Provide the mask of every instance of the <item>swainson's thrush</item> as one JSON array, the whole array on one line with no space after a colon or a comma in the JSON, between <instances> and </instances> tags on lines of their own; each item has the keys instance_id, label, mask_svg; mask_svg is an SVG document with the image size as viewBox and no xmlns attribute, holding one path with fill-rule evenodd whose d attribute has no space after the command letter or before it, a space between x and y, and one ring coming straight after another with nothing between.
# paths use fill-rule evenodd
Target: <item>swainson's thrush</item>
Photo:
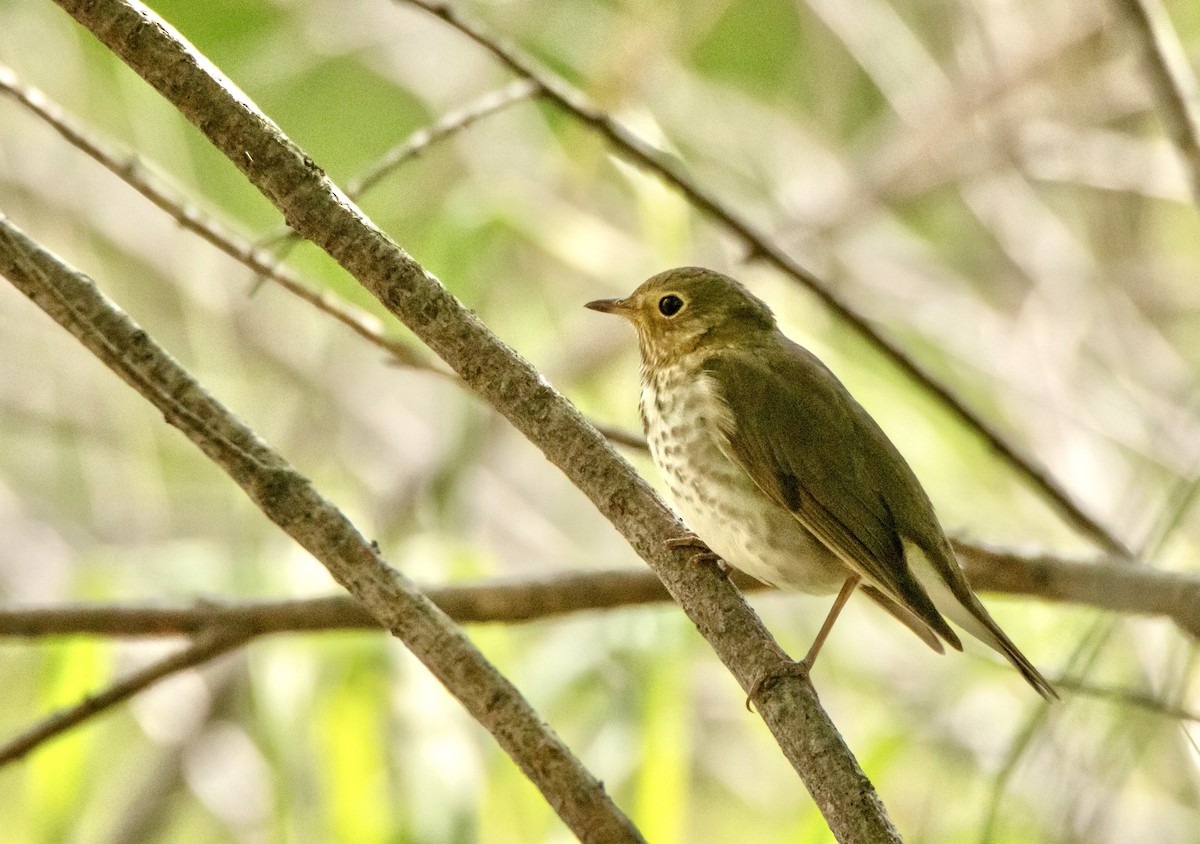
<instances>
[{"instance_id":1,"label":"swainson's thrush","mask_svg":"<svg viewBox=\"0 0 1200 844\"><path fill-rule=\"evenodd\" d=\"M730 565L779 588L839 596L801 666L809 670L839 611L857 587L941 653L943 641L961 651L962 643L943 615L1006 657L1037 692L1049 699L1057 696L1051 686L992 619L972 591L918 479L895 446L844 386L813 354L783 336L770 309L735 280L704 268L679 268L651 277L625 299L592 301L587 308L626 317L637 331L642 361L640 409L651 452L679 515L704 544Z\"/></svg>"}]
</instances>

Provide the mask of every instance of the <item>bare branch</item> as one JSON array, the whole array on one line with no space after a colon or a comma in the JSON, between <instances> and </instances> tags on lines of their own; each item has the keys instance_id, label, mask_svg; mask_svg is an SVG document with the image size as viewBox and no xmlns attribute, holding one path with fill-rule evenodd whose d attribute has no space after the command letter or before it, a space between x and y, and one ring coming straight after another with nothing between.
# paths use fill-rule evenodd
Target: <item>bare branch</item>
<instances>
[{"instance_id":1,"label":"bare branch","mask_svg":"<svg viewBox=\"0 0 1200 844\"><path fill-rule=\"evenodd\" d=\"M1094 685L1074 678L1056 678L1054 682L1057 687L1074 691L1084 696L1113 702L1117 704L1134 706L1149 712L1176 720L1200 723L1200 714L1181 706L1170 704L1151 694L1134 690L1112 687Z\"/></svg>"},{"instance_id":2,"label":"bare branch","mask_svg":"<svg viewBox=\"0 0 1200 844\"><path fill-rule=\"evenodd\" d=\"M210 660L254 638L269 634L342 630L379 630L381 624L352 597L342 595L303 600L279 601L203 601L195 605L170 607L102 605L14 608L0 611L0 636L40 637L84 634L126 637L196 636L196 643L62 712L54 714L0 748L0 766L21 757L49 739L123 701L162 678ZM1026 555L958 542L954 543L975 588L1074 603L1129 614L1169 617L1194 636L1200 636L1200 577L1135 568L1119 562L1080 562L1044 555ZM617 570L498 581L427 589L424 594L449 616L460 623L525 622L574 612L670 601L670 595L651 571ZM1200 716L1141 692L1099 687L1071 678L1059 678L1054 683L1085 695L1130 704L1179 720L1197 721ZM745 592L769 588L735 572L736 583Z\"/></svg>"},{"instance_id":3,"label":"bare branch","mask_svg":"<svg viewBox=\"0 0 1200 844\"><path fill-rule=\"evenodd\" d=\"M1128 19L1142 44L1148 77L1160 106L1160 113L1168 134L1176 145L1189 172L1192 192L1196 203L1200 205L1200 87L1189 64L1187 55L1172 26L1167 11L1159 0L1117 0L1116 5Z\"/></svg>"},{"instance_id":4,"label":"bare branch","mask_svg":"<svg viewBox=\"0 0 1200 844\"><path fill-rule=\"evenodd\" d=\"M233 601L205 599L187 606L119 605L109 604L14 608L0 609L0 637L38 637L84 634L126 637L193 636L211 628L235 627L256 636L279 633L379 628L378 622L351 597L340 596L270 601ZM974 588L979 591L1027 596L1132 615L1167 617L1193 636L1200 636L1200 576L1133 567L1116 560L1081 561L1045 554L1027 554L956 541L956 549ZM522 623L578 612L602 610L670 601L670 596L654 573L637 568L560 574L531 578L500 579L452 586L426 587L422 590L442 611L459 623ZM732 581L745 593L771 588L738 572L731 573Z\"/></svg>"},{"instance_id":5,"label":"bare branch","mask_svg":"<svg viewBox=\"0 0 1200 844\"><path fill-rule=\"evenodd\" d=\"M750 255L765 261L814 293L837 317L922 388L937 398L963 425L985 441L989 448L1030 483L1069 523L1107 551L1126 556L1130 553L1124 542L1082 508L1049 472L974 410L950 388L938 380L823 281L792 258L748 220L693 180L658 150L592 103L584 94L512 44L487 31L484 26L439 0L396 0L420 7L440 18L489 51L520 77L538 82L548 100L594 130L634 164L648 171L679 192L687 201L742 241Z\"/></svg>"},{"instance_id":6,"label":"bare branch","mask_svg":"<svg viewBox=\"0 0 1200 844\"><path fill-rule=\"evenodd\" d=\"M1119 613L1169 617L1184 630L1194 636L1200 636L1200 576L1160 571L1132 565L1119 556L1096 562L1082 562L1066 560L1049 555L1026 555L955 540L954 547L974 586L981 590L1038 597L1047 600L1084 605Z\"/></svg>"},{"instance_id":7,"label":"bare branch","mask_svg":"<svg viewBox=\"0 0 1200 844\"><path fill-rule=\"evenodd\" d=\"M187 230L193 232L225 254L245 265L259 276L275 282L286 290L347 326L361 337L389 353L394 359L408 367L419 368L444 376L454 377L419 356L412 348L384 336L378 319L332 295L309 286L265 249L257 247L169 188L138 156L119 150L73 118L41 91L23 84L10 68L0 64L0 93L5 93L55 130L66 140L109 170Z\"/></svg>"},{"instance_id":8,"label":"bare branch","mask_svg":"<svg viewBox=\"0 0 1200 844\"><path fill-rule=\"evenodd\" d=\"M313 288L263 248L257 247L193 204L173 193L138 156L122 152L66 114L64 110L38 89L22 84L12 69L0 64L0 93L6 93L58 132L62 137L108 169L184 227L261 276L272 281L350 328L359 336L389 354L393 362L406 368L426 372L465 386L456 375L404 343L386 337L376 317L334 296ZM482 118L537 92L535 84L523 80L486 96L412 136L388 154L394 166L432 144ZM596 427L614 444L645 451L645 441L640 435L597 423ZM389 169L381 161L371 172L382 178Z\"/></svg>"},{"instance_id":9,"label":"bare branch","mask_svg":"<svg viewBox=\"0 0 1200 844\"><path fill-rule=\"evenodd\" d=\"M688 551L664 547L663 540L679 533L679 524L655 493L583 418L534 368L505 346L431 275L375 226L328 179L320 168L239 92L212 72L212 65L143 5L115 0L57 0L62 6L170 101L280 209L291 227L324 249L546 454L617 528L660 577L745 690L759 689L754 702L783 751L801 776L837 837L844 841L889 841L898 837L878 797L818 701L810 683L791 669L791 662L730 583L709 567L687 566ZM365 582L348 569L345 585L361 599L364 592L388 604L375 579ZM380 563L372 553L360 562L371 572ZM370 605L391 620L394 608ZM474 716L491 721L495 714L491 708ZM513 737L503 733L496 736L503 744Z\"/></svg>"},{"instance_id":10,"label":"bare branch","mask_svg":"<svg viewBox=\"0 0 1200 844\"><path fill-rule=\"evenodd\" d=\"M463 107L445 115L432 124L414 132L402 142L387 151L361 175L350 180L345 188L346 195L353 200L357 200L391 173L396 171L406 162L418 156L431 146L461 132L480 120L505 109L518 102L540 95L541 87L533 80L519 79L499 90L490 92ZM264 235L258 242L262 245L278 249L284 256L292 245L301 240L301 236L290 228Z\"/></svg>"},{"instance_id":11,"label":"bare branch","mask_svg":"<svg viewBox=\"0 0 1200 844\"><path fill-rule=\"evenodd\" d=\"M22 758L39 746L87 720L105 712L162 679L209 661L243 644L250 634L231 627L210 631L191 644L113 684L100 693L86 697L80 703L55 713L36 724L0 747L0 767Z\"/></svg>"},{"instance_id":12,"label":"bare branch","mask_svg":"<svg viewBox=\"0 0 1200 844\"><path fill-rule=\"evenodd\" d=\"M365 172L347 184L345 191L350 198L357 199L405 162L419 155L430 146L462 131L482 119L503 110L516 103L540 95L542 91L540 84L533 79L519 79L499 90L488 93L460 109L448 113L434 123L415 132L402 142L389 150Z\"/></svg>"},{"instance_id":13,"label":"bare branch","mask_svg":"<svg viewBox=\"0 0 1200 844\"><path fill-rule=\"evenodd\" d=\"M93 634L132 637L192 636L210 628L234 626L257 636L277 633L379 628L379 622L351 597L339 595L309 599L270 601L232 601L205 599L189 606L144 606L84 605L32 608L8 608L0 611L0 636L36 637L55 634ZM582 611L671 601L661 581L645 569L629 569L507 580L432 588L425 593L443 612L459 623L519 623ZM767 588L749 579L738 584L747 589Z\"/></svg>"},{"instance_id":14,"label":"bare branch","mask_svg":"<svg viewBox=\"0 0 1200 844\"><path fill-rule=\"evenodd\" d=\"M454 624L402 574L390 568L343 514L317 492L311 483L224 408L123 312L101 294L91 280L65 266L0 216L0 272L160 411L168 423L178 428L234 479L267 516L325 565L333 576L414 653L510 755L577 836L587 841L642 841L642 836L605 793L603 787L578 761L511 684L482 655ZM63 716L63 729L85 716L86 701L75 716ZM60 732L57 718L40 732ZM31 737L20 746L37 744Z\"/></svg>"}]
</instances>

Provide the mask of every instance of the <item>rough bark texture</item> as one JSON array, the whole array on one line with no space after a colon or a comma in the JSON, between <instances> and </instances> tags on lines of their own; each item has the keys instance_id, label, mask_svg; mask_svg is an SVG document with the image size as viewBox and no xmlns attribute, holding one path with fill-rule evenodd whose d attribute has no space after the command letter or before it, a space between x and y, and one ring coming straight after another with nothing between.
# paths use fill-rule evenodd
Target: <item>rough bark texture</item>
<instances>
[{"instance_id":1,"label":"rough bark texture","mask_svg":"<svg viewBox=\"0 0 1200 844\"><path fill-rule=\"evenodd\" d=\"M97 290L91 280L71 270L24 236L0 214L0 272L162 412L166 421L180 430L235 479L266 515L325 565L331 573L385 627L401 640L493 735L581 840L595 842L641 842L640 833L519 693L485 658L450 620L401 573L390 568L340 511L319 495L310 482L228 412L141 329ZM73 719L80 720L103 702L76 708L66 720L53 718L10 746L0 757L15 758ZM214 647L237 645L237 633L213 639ZM115 700L138 683L132 679L107 695ZM159 664L163 671L171 671L172 660Z\"/></svg>"}]
</instances>

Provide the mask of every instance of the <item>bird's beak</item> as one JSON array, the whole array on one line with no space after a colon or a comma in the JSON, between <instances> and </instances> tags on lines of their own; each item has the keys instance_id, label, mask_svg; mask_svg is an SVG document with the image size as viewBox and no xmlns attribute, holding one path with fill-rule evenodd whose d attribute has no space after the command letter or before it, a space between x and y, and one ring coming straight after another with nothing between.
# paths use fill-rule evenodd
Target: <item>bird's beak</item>
<instances>
[{"instance_id":1,"label":"bird's beak","mask_svg":"<svg viewBox=\"0 0 1200 844\"><path fill-rule=\"evenodd\" d=\"M585 307L592 310L604 313L610 313L622 316L629 317L632 313L634 309L630 302L625 299L604 299L592 301L586 304Z\"/></svg>"}]
</instances>

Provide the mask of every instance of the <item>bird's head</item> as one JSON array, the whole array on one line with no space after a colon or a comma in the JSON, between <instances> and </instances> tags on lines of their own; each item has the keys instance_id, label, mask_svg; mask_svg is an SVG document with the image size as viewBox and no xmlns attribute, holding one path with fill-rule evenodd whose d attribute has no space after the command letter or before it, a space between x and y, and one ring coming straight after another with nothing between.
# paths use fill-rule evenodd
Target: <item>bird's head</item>
<instances>
[{"instance_id":1,"label":"bird's head","mask_svg":"<svg viewBox=\"0 0 1200 844\"><path fill-rule=\"evenodd\" d=\"M666 271L650 278L625 298L588 302L586 307L600 312L616 314L629 320L636 329L644 365L655 368L668 364L693 351L752 343L775 331L775 319L768 306L733 279L711 270L695 267L686 267Z\"/></svg>"}]
</instances>

